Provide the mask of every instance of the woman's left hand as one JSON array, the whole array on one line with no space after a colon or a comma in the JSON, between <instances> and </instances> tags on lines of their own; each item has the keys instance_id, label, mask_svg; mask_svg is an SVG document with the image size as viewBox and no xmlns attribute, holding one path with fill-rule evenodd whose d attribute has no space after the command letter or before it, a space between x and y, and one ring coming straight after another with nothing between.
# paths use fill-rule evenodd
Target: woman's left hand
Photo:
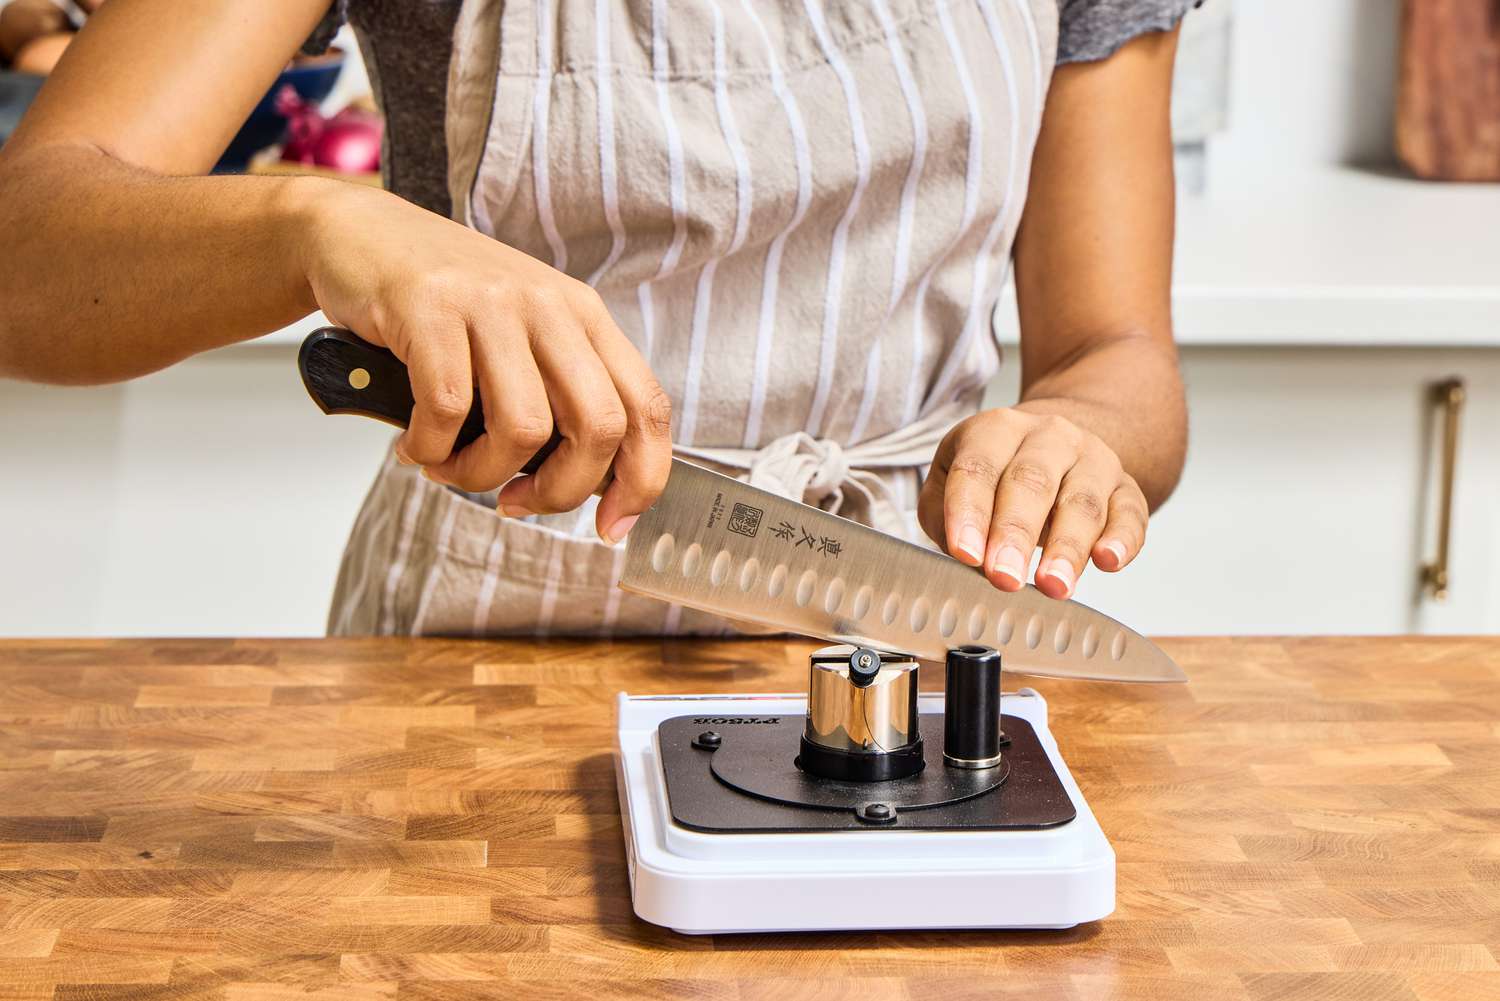
<instances>
[{"instance_id":1,"label":"woman's left hand","mask_svg":"<svg viewBox=\"0 0 1500 1001\"><path fill-rule=\"evenodd\" d=\"M1024 585L1031 556L1039 543L1044 548L1035 578L1038 589L1056 600L1070 598L1088 561L1107 572L1120 570L1134 559L1144 543L1149 509L1144 494L1105 441L1059 415L1026 411L1020 407L984 411L956 425L940 443L921 494L917 515L926 534L961 562L982 568L988 580L1002 591L1019 591Z\"/></svg>"}]
</instances>

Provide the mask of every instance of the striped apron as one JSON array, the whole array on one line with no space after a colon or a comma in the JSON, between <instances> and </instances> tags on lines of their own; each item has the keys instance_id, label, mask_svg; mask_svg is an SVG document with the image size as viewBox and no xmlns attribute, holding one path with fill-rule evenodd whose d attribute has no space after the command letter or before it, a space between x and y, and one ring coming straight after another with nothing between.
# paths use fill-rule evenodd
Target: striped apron
<instances>
[{"instance_id":1,"label":"striped apron","mask_svg":"<svg viewBox=\"0 0 1500 1001\"><path fill-rule=\"evenodd\" d=\"M675 451L762 486L916 540L914 511L922 473L943 433L975 410L1000 360L990 321L1003 286L1057 44L1056 0L465 0L455 32L446 123L455 218L593 285L673 398ZM471 496L432 483L388 458L362 506L340 570L328 629L334 634L715 634L727 630L720 619L620 592L623 550L593 537L593 501L578 512L514 520L493 513L493 496Z\"/></svg>"}]
</instances>

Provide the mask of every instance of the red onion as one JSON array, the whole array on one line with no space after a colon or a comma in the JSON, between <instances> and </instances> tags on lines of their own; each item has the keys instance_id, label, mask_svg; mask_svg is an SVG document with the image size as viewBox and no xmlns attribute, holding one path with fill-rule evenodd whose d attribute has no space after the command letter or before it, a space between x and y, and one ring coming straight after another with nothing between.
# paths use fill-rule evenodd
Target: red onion
<instances>
[{"instance_id":1,"label":"red onion","mask_svg":"<svg viewBox=\"0 0 1500 1001\"><path fill-rule=\"evenodd\" d=\"M379 170L384 121L380 115L352 107L346 108L326 120L313 102L303 100L289 84L276 95L276 110L289 120L282 155L282 161L314 165L349 174L371 173Z\"/></svg>"}]
</instances>

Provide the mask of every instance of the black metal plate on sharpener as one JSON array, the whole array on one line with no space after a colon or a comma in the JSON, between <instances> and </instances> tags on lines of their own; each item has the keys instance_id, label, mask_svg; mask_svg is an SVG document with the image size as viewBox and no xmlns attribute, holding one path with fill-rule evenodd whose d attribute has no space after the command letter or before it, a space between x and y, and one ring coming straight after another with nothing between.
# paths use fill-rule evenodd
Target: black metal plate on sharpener
<instances>
[{"instance_id":1,"label":"black metal plate on sharpener","mask_svg":"<svg viewBox=\"0 0 1500 1001\"><path fill-rule=\"evenodd\" d=\"M743 793L794 806L852 810L872 801L872 788L880 788L873 800L901 810L937 807L981 795L1002 784L1009 770L1009 757L993 768L976 770L947 767L929 761L919 773L904 779L879 782L838 781L803 772L794 757L786 756L785 742L779 730L756 727L722 734L723 744L708 758L714 775L723 783ZM919 716L919 729L925 749L941 748L944 734L944 717L933 713Z\"/></svg>"},{"instance_id":2,"label":"black metal plate on sharpener","mask_svg":"<svg viewBox=\"0 0 1500 1001\"><path fill-rule=\"evenodd\" d=\"M709 833L759 833L850 830L1036 830L1069 823L1077 814L1030 722L1016 716L1002 716L1002 727L1009 741L1001 767L970 773L942 764L943 715L923 713L919 720L928 759L923 772L910 778L870 783L833 782L806 776L793 764L806 719L803 715L775 717L740 714L674 717L660 723L657 734L672 820L685 827ZM895 818L877 824L860 814L870 803L888 804ZM721 736L716 749L695 745L695 739L707 730ZM729 751L728 757L716 776L713 758Z\"/></svg>"}]
</instances>

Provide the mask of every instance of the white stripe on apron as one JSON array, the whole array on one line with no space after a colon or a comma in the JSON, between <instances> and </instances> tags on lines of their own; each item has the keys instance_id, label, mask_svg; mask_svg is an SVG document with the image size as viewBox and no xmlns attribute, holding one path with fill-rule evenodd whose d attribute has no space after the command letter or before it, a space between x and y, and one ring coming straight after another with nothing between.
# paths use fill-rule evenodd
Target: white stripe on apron
<instances>
[{"instance_id":1,"label":"white stripe on apron","mask_svg":"<svg viewBox=\"0 0 1500 1001\"><path fill-rule=\"evenodd\" d=\"M752 194L749 162L735 119L724 82L724 24L722 11L716 0L711 0L714 20L715 104L723 133L734 161L735 171L736 211L733 235L724 256L731 256L740 250L748 235ZM719 258L711 258L702 266L695 291L691 338L687 361L688 369L681 409L677 421L677 440L690 444L694 441L704 352L706 348L714 279L719 263Z\"/></svg>"},{"instance_id":2,"label":"white stripe on apron","mask_svg":"<svg viewBox=\"0 0 1500 1001\"><path fill-rule=\"evenodd\" d=\"M788 239L804 220L811 201L812 188L809 143L800 109L786 82L780 60L762 19L753 6L753 0L741 0L745 12L765 46L765 58L774 93L784 112L792 141L792 149L796 170L795 206L789 220L770 242L765 259L761 285L760 309L756 334L754 363L748 412L742 435L742 447L753 448L760 440L770 367L783 257Z\"/></svg>"},{"instance_id":3,"label":"white stripe on apron","mask_svg":"<svg viewBox=\"0 0 1500 1001\"><path fill-rule=\"evenodd\" d=\"M1009 135L1005 194L973 262L972 284L974 289L960 337L952 349L931 389L928 400L922 409L926 411L946 398L946 394L973 344L982 317L988 323L992 312L983 312L986 273L997 243L1005 231L1014 206L1012 196L1017 158L1020 116L1010 53L996 20L991 0L979 0L987 29L995 47L996 56L1005 78L1010 121L1017 126L1008 130Z\"/></svg>"},{"instance_id":4,"label":"white stripe on apron","mask_svg":"<svg viewBox=\"0 0 1500 1001\"><path fill-rule=\"evenodd\" d=\"M597 117L600 149L600 176L602 192L602 209L611 236L610 253L588 278L589 285L598 285L605 273L617 262L624 251L626 235L620 216L617 173L613 94L613 85L610 73L600 73L598 79L599 92ZM612 4L611 0L595 0L597 60L600 66L608 66L611 61L611 25L609 15Z\"/></svg>"},{"instance_id":5,"label":"white stripe on apron","mask_svg":"<svg viewBox=\"0 0 1500 1001\"><path fill-rule=\"evenodd\" d=\"M552 74L552 26L551 9L548 0L535 0L537 7L537 46L538 60L534 98L534 138L532 148L532 160L538 220L551 250L551 264L560 271L567 271L568 263L567 246L558 229L552 205L548 143L551 102L550 89Z\"/></svg>"},{"instance_id":6,"label":"white stripe on apron","mask_svg":"<svg viewBox=\"0 0 1500 1001\"><path fill-rule=\"evenodd\" d=\"M961 238L969 233L977 213L983 158L982 145L983 131L978 99L964 52L946 5L938 2L938 18L956 70L966 113L967 133L963 203L957 237L942 255L934 259L922 277L916 291L917 307L912 316L912 358L911 377L906 386L904 420L908 422L916 419L922 394L921 389L927 380L925 340L931 335L925 324L924 306L933 280Z\"/></svg>"},{"instance_id":7,"label":"white stripe on apron","mask_svg":"<svg viewBox=\"0 0 1500 1001\"><path fill-rule=\"evenodd\" d=\"M854 155L854 177L847 205L834 230L824 291L824 316L815 393L804 429L815 437L822 429L836 362L836 349L843 302L843 282L850 228L860 207L870 176L870 153L859 92L844 56L830 35L818 0L803 0L820 48L836 75L846 102Z\"/></svg>"}]
</instances>

